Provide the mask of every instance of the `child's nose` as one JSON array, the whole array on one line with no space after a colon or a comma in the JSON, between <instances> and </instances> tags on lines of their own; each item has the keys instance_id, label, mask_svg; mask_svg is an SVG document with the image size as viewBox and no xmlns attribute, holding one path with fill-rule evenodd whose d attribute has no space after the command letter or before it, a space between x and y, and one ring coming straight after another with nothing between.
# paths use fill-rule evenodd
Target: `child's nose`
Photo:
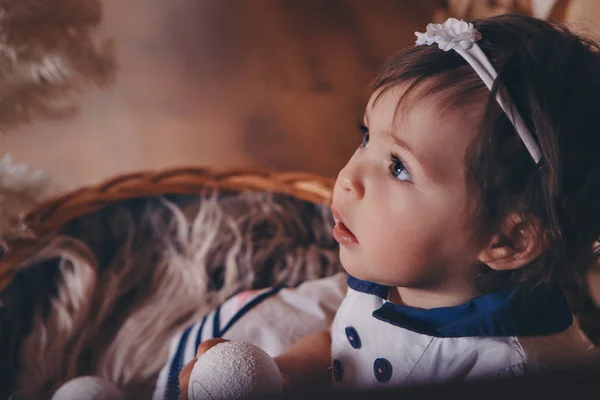
<instances>
[{"instance_id":1,"label":"child's nose","mask_svg":"<svg viewBox=\"0 0 600 400\"><path fill-rule=\"evenodd\" d=\"M338 183L341 189L350 194L353 198L358 199L362 199L365 191L364 186L360 179L356 176L348 172L349 171L342 170L338 178Z\"/></svg>"}]
</instances>

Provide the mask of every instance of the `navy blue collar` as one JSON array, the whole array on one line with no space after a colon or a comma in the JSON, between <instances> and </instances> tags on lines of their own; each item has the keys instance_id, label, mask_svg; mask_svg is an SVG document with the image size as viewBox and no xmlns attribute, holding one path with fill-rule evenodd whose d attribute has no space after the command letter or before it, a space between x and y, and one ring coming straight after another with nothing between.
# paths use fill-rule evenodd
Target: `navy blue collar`
<instances>
[{"instance_id":1,"label":"navy blue collar","mask_svg":"<svg viewBox=\"0 0 600 400\"><path fill-rule=\"evenodd\" d=\"M373 317L396 326L416 332L438 337L508 336L536 336L553 334L565 331L573 322L572 313L562 292L557 288L538 288L528 293L522 294L511 291L501 291L481 296L459 306L428 309L423 309L384 302L382 306L373 312ZM390 288L385 286L348 276L348 286L357 291L374 295L386 300Z\"/></svg>"}]
</instances>

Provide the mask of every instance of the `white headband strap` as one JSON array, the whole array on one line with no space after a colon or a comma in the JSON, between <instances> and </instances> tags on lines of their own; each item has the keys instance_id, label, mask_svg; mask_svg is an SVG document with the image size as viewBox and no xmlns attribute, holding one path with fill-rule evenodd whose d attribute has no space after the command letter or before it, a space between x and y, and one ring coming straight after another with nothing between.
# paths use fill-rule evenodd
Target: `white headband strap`
<instances>
[{"instance_id":1,"label":"white headband strap","mask_svg":"<svg viewBox=\"0 0 600 400\"><path fill-rule=\"evenodd\" d=\"M498 74L495 69L476 42L481 38L481 34L470 23L450 17L444 24L428 24L425 33L415 32L417 37L416 45L430 45L436 43L442 51L454 50L466 60L480 77L490 91ZM517 132L536 164L541 160L541 149L535 140L513 104L507 92L503 87L499 89L496 97L498 102Z\"/></svg>"}]
</instances>

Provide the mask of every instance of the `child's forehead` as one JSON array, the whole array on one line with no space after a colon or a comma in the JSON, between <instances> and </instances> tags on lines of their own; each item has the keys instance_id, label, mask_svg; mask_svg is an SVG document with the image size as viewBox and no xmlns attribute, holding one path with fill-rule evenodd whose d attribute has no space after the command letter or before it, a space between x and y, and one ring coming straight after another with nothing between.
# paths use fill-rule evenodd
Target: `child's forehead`
<instances>
[{"instance_id":1,"label":"child's forehead","mask_svg":"<svg viewBox=\"0 0 600 400\"><path fill-rule=\"evenodd\" d=\"M411 84L405 83L388 88L382 88L375 91L368 102L365 112L365 119L370 120L375 119L382 120L374 122L386 123L389 129L396 130L399 125L403 125L416 123L423 124L447 123L453 120L463 121L467 119L474 122L483 115L485 104L471 102L462 106L451 100L452 94L447 91L435 91L425 86L408 89Z\"/></svg>"}]
</instances>

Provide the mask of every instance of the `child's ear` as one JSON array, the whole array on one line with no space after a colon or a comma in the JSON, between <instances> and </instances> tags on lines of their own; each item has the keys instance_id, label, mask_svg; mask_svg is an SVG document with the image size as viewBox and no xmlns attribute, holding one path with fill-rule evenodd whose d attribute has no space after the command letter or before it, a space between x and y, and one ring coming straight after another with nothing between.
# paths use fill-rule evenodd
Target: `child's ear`
<instances>
[{"instance_id":1,"label":"child's ear","mask_svg":"<svg viewBox=\"0 0 600 400\"><path fill-rule=\"evenodd\" d=\"M494 270L505 271L517 269L526 265L533 261L546 247L546 243L539 218L529 214L525 219L516 214L511 214L502 225L500 231L493 235L489 243L479 254L479 260Z\"/></svg>"}]
</instances>

